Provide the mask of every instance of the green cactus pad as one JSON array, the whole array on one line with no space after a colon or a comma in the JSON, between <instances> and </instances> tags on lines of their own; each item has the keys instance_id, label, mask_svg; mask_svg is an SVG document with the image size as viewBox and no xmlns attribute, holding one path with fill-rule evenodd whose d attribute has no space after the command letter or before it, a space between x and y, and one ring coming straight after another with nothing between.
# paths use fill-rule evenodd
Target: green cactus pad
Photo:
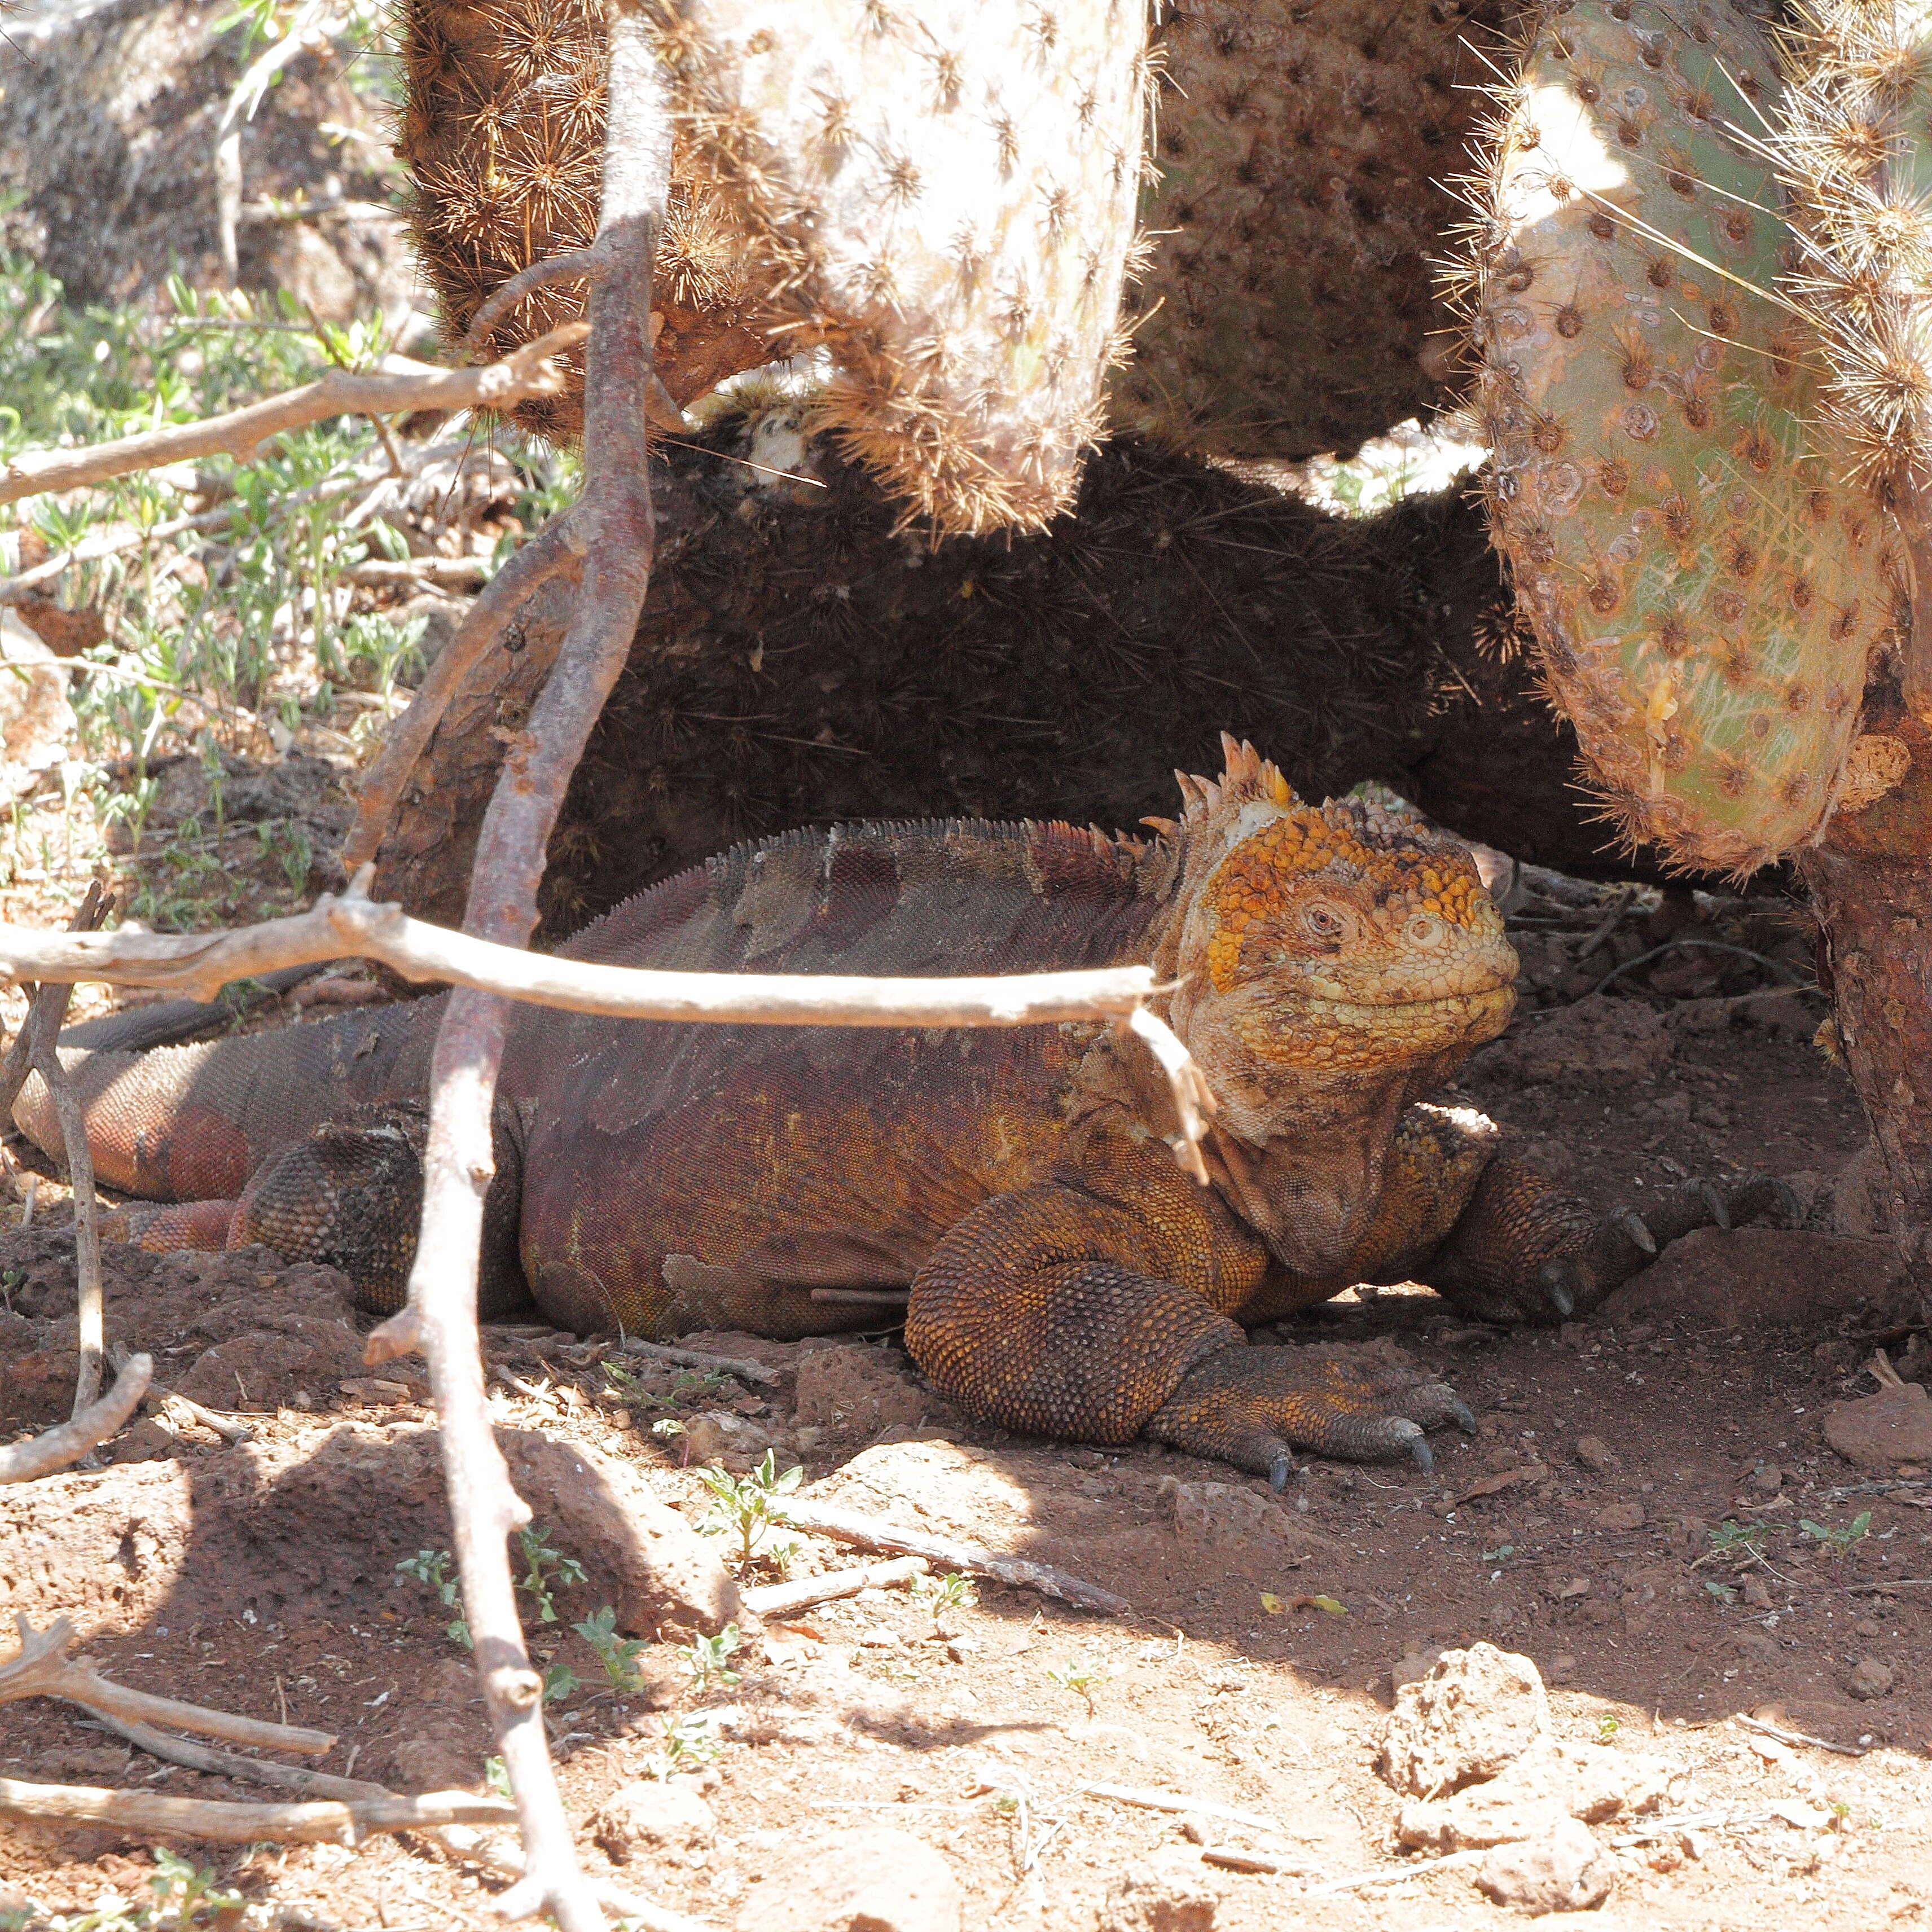
<instances>
[{"instance_id":1,"label":"green cactus pad","mask_svg":"<svg viewBox=\"0 0 1932 1932\"><path fill-rule=\"evenodd\" d=\"M1154 244L1147 273L1126 297L1136 352L1109 387L1112 419L1211 456L1293 460L1327 450L1346 452L1440 400L1457 344L1454 319L1435 296L1431 264L1457 208L1450 179L1466 170L1486 68L1477 46L1496 46L1499 0L1193 0L1160 10L1154 38L1162 61L1153 178L1142 198L1142 222Z\"/></svg>"},{"instance_id":2,"label":"green cactus pad","mask_svg":"<svg viewBox=\"0 0 1932 1932\"><path fill-rule=\"evenodd\" d=\"M1492 526L1534 628L1552 698L1576 728L1589 779L1627 838L1654 839L1684 865L1744 872L1814 838L1834 806L1858 723L1868 663L1892 629L1892 540L1882 514L1822 442L1817 414L1822 369L1816 338L1775 290L1790 242L1774 166L1734 130L1768 130L1779 86L1766 32L1745 12L1704 4L1667 8L1646 0L1581 0L1534 17L1480 200L1473 325L1484 361L1476 397L1492 439Z\"/></svg>"}]
</instances>

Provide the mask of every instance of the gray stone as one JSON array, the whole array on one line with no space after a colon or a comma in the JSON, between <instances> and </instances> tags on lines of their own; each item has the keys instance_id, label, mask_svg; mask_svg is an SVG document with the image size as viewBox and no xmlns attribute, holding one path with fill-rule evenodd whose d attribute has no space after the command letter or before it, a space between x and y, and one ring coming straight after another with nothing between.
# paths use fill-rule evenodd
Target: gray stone
<instances>
[{"instance_id":1,"label":"gray stone","mask_svg":"<svg viewBox=\"0 0 1932 1932\"><path fill-rule=\"evenodd\" d=\"M1447 1650L1424 1678L1398 1690L1396 1704L1386 1723L1378 1768L1395 1788L1418 1796L1438 1796L1497 1775L1548 1732L1548 1700L1538 1667L1530 1658L1480 1642L1465 1650Z\"/></svg>"},{"instance_id":2,"label":"gray stone","mask_svg":"<svg viewBox=\"0 0 1932 1932\"><path fill-rule=\"evenodd\" d=\"M1132 1863L1123 1869L1112 1882L1098 1920L1096 1932L1212 1932L1218 1900L1196 1864L1169 1858Z\"/></svg>"},{"instance_id":3,"label":"gray stone","mask_svg":"<svg viewBox=\"0 0 1932 1932\"><path fill-rule=\"evenodd\" d=\"M1835 1404L1825 1418L1825 1434L1832 1448L1847 1460L1862 1468L1886 1471L1900 1463L1932 1461L1932 1397L1922 1383L1906 1383L1861 1400Z\"/></svg>"},{"instance_id":4,"label":"gray stone","mask_svg":"<svg viewBox=\"0 0 1932 1932\"><path fill-rule=\"evenodd\" d=\"M1868 1700L1885 1696L1892 1690L1896 1678L1892 1668L1878 1659L1869 1656L1859 1659L1852 1669L1846 1680L1846 1687L1856 1698Z\"/></svg>"}]
</instances>

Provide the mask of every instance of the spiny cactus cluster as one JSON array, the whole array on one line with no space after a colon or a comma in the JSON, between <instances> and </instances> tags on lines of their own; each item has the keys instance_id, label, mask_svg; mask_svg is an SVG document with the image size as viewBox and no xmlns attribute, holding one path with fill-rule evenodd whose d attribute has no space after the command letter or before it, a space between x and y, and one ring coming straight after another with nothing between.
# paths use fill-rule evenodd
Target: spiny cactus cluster
<instances>
[{"instance_id":1,"label":"spiny cactus cluster","mask_svg":"<svg viewBox=\"0 0 1932 1932\"><path fill-rule=\"evenodd\" d=\"M655 0L647 10L678 110L680 194L661 254L660 373L680 401L740 370L806 348L826 349L837 375L821 394L819 423L939 531L1038 526L1070 500L1081 454L1095 437L1102 372L1118 352L1120 296L1134 231L1148 81L1142 0ZM487 292L527 262L583 243L594 230L603 123L602 0L404 0L401 34L409 88L401 148L417 178L418 242L452 323L464 324ZM574 290L536 293L497 334L503 346L575 311ZM568 404L538 427L568 432Z\"/></svg>"},{"instance_id":2,"label":"spiny cactus cluster","mask_svg":"<svg viewBox=\"0 0 1932 1932\"><path fill-rule=\"evenodd\" d=\"M1472 320L1483 359L1476 396L1495 450L1490 488L1494 529L1537 633L1555 700L1575 725L1593 777L1625 834L1656 838L1683 862L1742 872L1811 840L1842 795L1870 663L1891 641L1900 562L1894 530L1820 424L1819 341L1778 286L1791 242L1765 136L1776 128L1781 87L1765 31L1741 8L1637 0L1578 0L1534 16L1479 191Z\"/></svg>"},{"instance_id":3,"label":"spiny cactus cluster","mask_svg":"<svg viewBox=\"0 0 1932 1932\"><path fill-rule=\"evenodd\" d=\"M1465 172L1486 68L1477 44L1495 41L1496 0L1204 0L1164 10L1155 31L1162 74L1150 183L1141 218L1154 244L1146 274L1127 293L1136 351L1112 386L1114 419L1213 455L1292 460L1330 449L1346 452L1438 400L1456 340L1454 320L1436 298L1431 266L1456 208L1450 178Z\"/></svg>"},{"instance_id":4,"label":"spiny cactus cluster","mask_svg":"<svg viewBox=\"0 0 1932 1932\"><path fill-rule=\"evenodd\" d=\"M602 176L608 26L602 0L401 0L394 24L405 84L395 150L411 170L411 226L418 256L440 299L446 334L460 340L486 296L529 263L588 244L596 232ZM671 202L656 256L652 302L663 322L656 347L658 376L680 404L705 393L726 377L769 361L772 351L743 274L743 248L728 203L713 184L693 178L687 152L677 154ZM488 352L500 355L582 314L581 284L565 283L534 291L490 332ZM580 381L574 379L562 394L520 404L515 419L551 440L572 441L581 432Z\"/></svg>"}]
</instances>

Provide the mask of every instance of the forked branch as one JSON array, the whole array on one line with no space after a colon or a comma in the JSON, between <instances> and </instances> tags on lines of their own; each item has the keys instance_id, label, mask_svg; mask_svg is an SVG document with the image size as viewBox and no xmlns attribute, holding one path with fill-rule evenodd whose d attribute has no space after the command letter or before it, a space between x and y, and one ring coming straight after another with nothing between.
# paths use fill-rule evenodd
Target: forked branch
<instances>
[{"instance_id":1,"label":"forked branch","mask_svg":"<svg viewBox=\"0 0 1932 1932\"><path fill-rule=\"evenodd\" d=\"M70 1466L110 1439L125 1424L148 1389L152 1371L152 1358L144 1353L130 1358L107 1393L77 1416L24 1442L0 1448L0 1484L34 1480Z\"/></svg>"},{"instance_id":2,"label":"forked branch","mask_svg":"<svg viewBox=\"0 0 1932 1932\"><path fill-rule=\"evenodd\" d=\"M22 452L0 470L0 504L41 493L68 490L197 458L224 454L246 463L269 438L338 415L355 413L380 416L420 410L453 411L478 406L502 410L525 399L560 393L565 378L552 358L585 339L589 326L575 322L550 332L497 362L474 368L447 370L392 356L386 370L368 374L334 370L316 382L218 416L75 449Z\"/></svg>"}]
</instances>

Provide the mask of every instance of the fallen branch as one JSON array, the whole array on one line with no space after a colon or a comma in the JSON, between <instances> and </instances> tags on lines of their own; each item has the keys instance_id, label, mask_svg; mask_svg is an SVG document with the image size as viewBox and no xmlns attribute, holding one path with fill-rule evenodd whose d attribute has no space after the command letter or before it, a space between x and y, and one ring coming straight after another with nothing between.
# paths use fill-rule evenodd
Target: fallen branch
<instances>
[{"instance_id":1,"label":"fallen branch","mask_svg":"<svg viewBox=\"0 0 1932 1932\"><path fill-rule=\"evenodd\" d=\"M1274 1818L1210 1801L1148 1788L1089 1782L1076 1786L1076 1791L1134 1807L1171 1813L1214 1818L1279 1835L1284 1828Z\"/></svg>"},{"instance_id":2,"label":"fallen branch","mask_svg":"<svg viewBox=\"0 0 1932 1932\"><path fill-rule=\"evenodd\" d=\"M12 981L98 981L164 988L207 998L230 981L284 966L361 956L380 961L412 982L440 981L559 1009L636 1018L744 1024L938 1027L1037 1024L1132 1012L1156 987L1150 968L1138 966L1002 976L870 978L857 976L691 973L619 967L536 953L410 918L396 905L369 900L366 868L340 898L325 896L308 913L213 934L56 934L0 925L0 979Z\"/></svg>"},{"instance_id":3,"label":"fallen branch","mask_svg":"<svg viewBox=\"0 0 1932 1932\"><path fill-rule=\"evenodd\" d=\"M873 1564L741 1590L740 1600L745 1608L763 1618L787 1616L814 1605L851 1596L868 1588L882 1588L910 1582L914 1576L929 1573L930 1564L924 1557L910 1556Z\"/></svg>"},{"instance_id":4,"label":"fallen branch","mask_svg":"<svg viewBox=\"0 0 1932 1932\"><path fill-rule=\"evenodd\" d=\"M296 1792L311 1798L336 1798L354 1802L397 1796L381 1785L230 1752L176 1738L145 1724L122 1718L86 1706L98 1724L164 1762L212 1775Z\"/></svg>"},{"instance_id":5,"label":"fallen branch","mask_svg":"<svg viewBox=\"0 0 1932 1932\"><path fill-rule=\"evenodd\" d=\"M788 1526L862 1548L924 1557L943 1569L968 1572L1016 1587L1028 1588L1078 1607L1117 1616L1126 1614L1132 1606L1126 1599L1058 1568L912 1530L802 1498L774 1499L773 1508Z\"/></svg>"},{"instance_id":6,"label":"fallen branch","mask_svg":"<svg viewBox=\"0 0 1932 1932\"><path fill-rule=\"evenodd\" d=\"M1867 1754L1863 1747L1844 1745L1808 1734L1790 1730L1742 1713L1734 1714L1732 1721L1740 1726L1766 1736L1788 1746L1806 1746L1850 1757L1861 1757Z\"/></svg>"},{"instance_id":7,"label":"fallen branch","mask_svg":"<svg viewBox=\"0 0 1932 1932\"><path fill-rule=\"evenodd\" d=\"M27 1441L0 1449L0 1484L33 1480L70 1466L112 1437L125 1424L145 1394L152 1376L152 1360L146 1353L132 1356L107 1393L80 1414Z\"/></svg>"},{"instance_id":8,"label":"fallen branch","mask_svg":"<svg viewBox=\"0 0 1932 1932\"><path fill-rule=\"evenodd\" d=\"M202 1800L92 1786L43 1784L0 1778L0 1815L44 1823L110 1826L127 1832L228 1844L332 1842L353 1846L370 1835L457 1823L494 1823L514 1818L514 1808L501 1798L458 1791L364 1800L260 1804Z\"/></svg>"},{"instance_id":9,"label":"fallen branch","mask_svg":"<svg viewBox=\"0 0 1932 1932\"><path fill-rule=\"evenodd\" d=\"M766 1386L776 1385L781 1379L779 1372L751 1358L730 1358L668 1344L656 1343L626 1336L620 1345L622 1353L714 1372L722 1372L749 1383Z\"/></svg>"},{"instance_id":10,"label":"fallen branch","mask_svg":"<svg viewBox=\"0 0 1932 1932\"><path fill-rule=\"evenodd\" d=\"M376 586L428 582L440 586L480 587L492 574L491 561L487 557L426 556L403 560L373 559L354 565L341 574L349 581L357 585Z\"/></svg>"},{"instance_id":11,"label":"fallen branch","mask_svg":"<svg viewBox=\"0 0 1932 1932\"><path fill-rule=\"evenodd\" d=\"M528 398L558 394L564 378L552 358L585 339L589 326L577 322L552 331L494 364L451 370L398 357L385 358L388 372L364 374L334 369L316 382L218 416L80 448L22 452L0 470L0 505L37 494L69 490L188 460L222 454L248 463L268 438L344 413L380 416L422 410L453 411L478 407L501 410Z\"/></svg>"},{"instance_id":12,"label":"fallen branch","mask_svg":"<svg viewBox=\"0 0 1932 1932\"><path fill-rule=\"evenodd\" d=\"M1316 1876L1318 1870L1305 1860L1287 1856L1252 1852L1212 1844L1203 1845L1200 1855L1203 1862L1240 1873L1306 1877Z\"/></svg>"},{"instance_id":13,"label":"fallen branch","mask_svg":"<svg viewBox=\"0 0 1932 1932\"><path fill-rule=\"evenodd\" d=\"M1480 1862L1490 1856L1489 1849L1460 1850L1396 1868L1383 1868L1306 1886L1304 1896L1332 1894L1400 1882L1446 1869Z\"/></svg>"},{"instance_id":14,"label":"fallen branch","mask_svg":"<svg viewBox=\"0 0 1932 1932\"><path fill-rule=\"evenodd\" d=\"M87 1660L69 1660L64 1654L74 1640L74 1627L66 1617L58 1618L44 1632L35 1634L23 1613L14 1619L22 1648L15 1658L0 1666L0 1704L34 1696L52 1696L82 1706L100 1715L173 1726L237 1744L319 1755L332 1748L336 1739L330 1732L254 1719L142 1692L106 1680Z\"/></svg>"}]
</instances>

